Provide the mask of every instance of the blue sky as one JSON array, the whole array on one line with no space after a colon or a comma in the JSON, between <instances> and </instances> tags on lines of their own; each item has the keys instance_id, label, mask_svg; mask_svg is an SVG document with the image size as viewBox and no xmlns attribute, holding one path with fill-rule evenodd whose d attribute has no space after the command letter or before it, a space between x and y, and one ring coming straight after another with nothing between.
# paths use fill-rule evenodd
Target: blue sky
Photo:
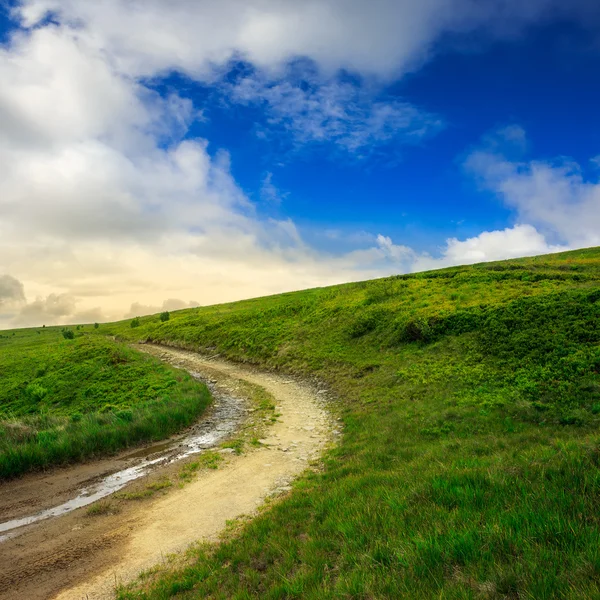
<instances>
[{"instance_id":1,"label":"blue sky","mask_svg":"<svg viewBox=\"0 0 600 600\"><path fill-rule=\"evenodd\" d=\"M461 167L461 159L481 138L497 128L517 123L526 130L529 140L528 155L543 160L563 155L571 157L583 165L600 150L600 79L590 74L600 72L600 47L594 49L595 32L565 21L531 28L517 40L498 40L482 48L446 51L403 81L391 83L384 93L412 103L438 116L444 124L438 133L412 146L396 140L379 149L373 157L361 159L350 153L341 155L326 144L289 154L280 166L279 157L271 152L271 143L257 139L253 130L255 122L262 123L265 115L254 109L222 107L219 102L204 103L204 90L191 85L189 92L207 112L207 122L197 124L197 133L231 152L234 175L248 193L258 198L264 172L273 172L273 182L287 193L282 210L307 228L340 228L348 231L375 230L433 254L447 236L471 237L484 229L498 229L514 223L514 215L491 194L479 191Z\"/></svg>"},{"instance_id":2,"label":"blue sky","mask_svg":"<svg viewBox=\"0 0 600 600\"><path fill-rule=\"evenodd\" d=\"M567 155L589 170L588 159L600 150L600 80L589 75L600 70L600 53L596 33L575 22L562 20L531 27L518 38L446 50L416 72L382 87L380 95L410 102L440 118L440 130L408 146L401 138L376 148L373 155L362 159L354 152L341 153L328 142L294 151L288 135L267 140L257 137L255 128L265 126L266 116L261 108L225 104L212 88L174 75L151 83L164 94L166 89L177 89L205 111L205 119L194 124L188 133L209 139L214 149L227 148L232 157L232 173L246 192L260 204L262 183L267 174L285 197L277 212L289 216L304 228L315 244L335 251L335 246L323 235L329 228L350 232L375 230L433 254L447 236L470 237L485 229L498 229L514 223L514 213L498 202L494 194L480 190L464 172L460 161L483 137L498 128L517 124L527 131L528 148L524 155L544 160ZM275 210L271 204L262 210Z\"/></svg>"},{"instance_id":3,"label":"blue sky","mask_svg":"<svg viewBox=\"0 0 600 600\"><path fill-rule=\"evenodd\" d=\"M423 2L312 0L298 4L286 0L205 2L150 0L142 5L113 0L89 4L66 0L6 2L0 18L0 78L0 160L0 326L105 319L401 272L600 244L600 115L600 10L592 0L576 0L568 5L551 0L515 1L430 0Z\"/></svg>"}]
</instances>

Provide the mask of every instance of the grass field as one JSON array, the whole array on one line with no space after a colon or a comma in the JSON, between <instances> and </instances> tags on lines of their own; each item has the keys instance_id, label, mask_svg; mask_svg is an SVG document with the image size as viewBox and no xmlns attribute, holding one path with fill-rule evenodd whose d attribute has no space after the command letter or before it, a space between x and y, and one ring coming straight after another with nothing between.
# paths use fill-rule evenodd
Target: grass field
<instances>
[{"instance_id":1,"label":"grass field","mask_svg":"<svg viewBox=\"0 0 600 600\"><path fill-rule=\"evenodd\" d=\"M119 393L88 397L85 390L114 382L122 364L134 366L141 357L103 337L163 342L324 381L337 399L330 408L345 426L340 444L326 453L322 468L299 479L290 495L232 533L225 542L197 549L186 567L165 567L133 588L120 590L120 598L209 598L213 599L434 598L600 598L600 248L562 254L464 267L324 288L172 313L168 320L151 317L82 330L89 335L63 341L58 331L5 332L0 342L0 378L5 416L14 420L61 419L60 431L74 427L72 413L109 419L108 429L121 422L120 411L137 411L134 404L119 404ZM105 362L106 380L83 385L83 376L72 376L70 385L80 391L61 395L57 371L86 361L71 358L79 352ZM171 370L139 365L143 377L154 372L161 394L172 398L176 387L160 387L176 377ZM46 449L44 427L33 424L37 447ZM144 407L155 401L140 388L133 393ZM4 378L23 369L10 391ZM112 363L113 352L130 358ZM192 385L181 373L181 385Z\"/></svg>"},{"instance_id":2,"label":"grass field","mask_svg":"<svg viewBox=\"0 0 600 600\"><path fill-rule=\"evenodd\" d=\"M322 470L304 476L286 499L241 528L224 543L197 550L187 567L167 568L134 588L120 591L120 598L310 599L337 598L600 598L600 248L562 254L459 268L293 293L174 313L164 323L156 316L143 318L135 329L127 321L102 328L124 339L166 342L325 381L338 399L331 408L344 422L344 437L338 446L326 454Z\"/></svg>"},{"instance_id":3,"label":"grass field","mask_svg":"<svg viewBox=\"0 0 600 600\"><path fill-rule=\"evenodd\" d=\"M0 332L0 478L8 478L28 471L111 453L142 441L162 439L193 422L209 403L210 399L207 388L186 373L172 368L125 345L97 335L91 336L92 326L69 330L75 334L73 339L66 339L59 328L45 328Z\"/></svg>"}]
</instances>

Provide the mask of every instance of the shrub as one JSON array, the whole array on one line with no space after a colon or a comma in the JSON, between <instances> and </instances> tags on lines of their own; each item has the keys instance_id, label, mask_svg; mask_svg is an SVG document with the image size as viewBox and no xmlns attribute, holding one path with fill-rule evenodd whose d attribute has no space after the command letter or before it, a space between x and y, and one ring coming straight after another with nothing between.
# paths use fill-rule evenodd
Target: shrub
<instances>
[{"instance_id":1,"label":"shrub","mask_svg":"<svg viewBox=\"0 0 600 600\"><path fill-rule=\"evenodd\" d=\"M73 330L67 328L63 328L61 331L64 338L65 339L71 340L75 338L75 334Z\"/></svg>"},{"instance_id":2,"label":"shrub","mask_svg":"<svg viewBox=\"0 0 600 600\"><path fill-rule=\"evenodd\" d=\"M94 323L94 328L97 329L99 328L99 323L95 322L97 323Z\"/></svg>"},{"instance_id":3,"label":"shrub","mask_svg":"<svg viewBox=\"0 0 600 600\"><path fill-rule=\"evenodd\" d=\"M140 318L139 317L135 317L131 322L130 326L132 327L130 328L136 328L140 326L141 324Z\"/></svg>"},{"instance_id":4,"label":"shrub","mask_svg":"<svg viewBox=\"0 0 600 600\"><path fill-rule=\"evenodd\" d=\"M127 422L132 422L134 417L133 411L129 409L125 409L116 412L115 415L117 418Z\"/></svg>"},{"instance_id":5,"label":"shrub","mask_svg":"<svg viewBox=\"0 0 600 600\"><path fill-rule=\"evenodd\" d=\"M170 318L170 313L167 311L165 311L160 314L160 320L161 322L165 322L169 320Z\"/></svg>"},{"instance_id":6,"label":"shrub","mask_svg":"<svg viewBox=\"0 0 600 600\"><path fill-rule=\"evenodd\" d=\"M41 400L48 394L48 390L39 384L35 383L32 383L27 386L26 390L26 394L33 400L37 402Z\"/></svg>"},{"instance_id":7,"label":"shrub","mask_svg":"<svg viewBox=\"0 0 600 600\"><path fill-rule=\"evenodd\" d=\"M430 324L427 319L420 317L406 323L403 333L403 341L412 342L420 341L425 342L430 341L433 336L433 332Z\"/></svg>"},{"instance_id":8,"label":"shrub","mask_svg":"<svg viewBox=\"0 0 600 600\"><path fill-rule=\"evenodd\" d=\"M346 329L347 333L350 338L359 338L376 329L378 325L386 320L387 314L380 310L378 311L366 311L349 324Z\"/></svg>"}]
</instances>

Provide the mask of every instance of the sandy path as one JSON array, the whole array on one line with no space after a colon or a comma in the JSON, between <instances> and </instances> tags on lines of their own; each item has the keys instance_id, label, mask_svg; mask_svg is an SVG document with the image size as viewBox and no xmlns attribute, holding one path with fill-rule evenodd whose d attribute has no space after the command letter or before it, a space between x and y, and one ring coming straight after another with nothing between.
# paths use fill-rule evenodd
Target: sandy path
<instances>
[{"instance_id":1,"label":"sandy path","mask_svg":"<svg viewBox=\"0 0 600 600\"><path fill-rule=\"evenodd\" d=\"M254 512L269 494L286 491L289 482L307 467L309 460L319 454L329 439L332 428L329 417L323 406L323 396L310 387L284 377L260 372L241 366L205 358L191 352L148 346L146 350L178 366L203 375L225 390L235 391L240 379L261 386L274 396L280 417L269 429L261 447L239 456L232 456L222 468L202 474L189 485L112 517L103 518L86 528L80 544L80 555L88 558L85 568L77 569L78 544L73 542L71 556L50 565L47 576L36 582L35 587L16 585L5 595L0 592L1 598L53 598L62 600L112 598L115 584L133 579L140 571L162 561L165 555L183 550L197 540L216 540L228 521ZM85 516L75 514L38 525L38 538L41 544L40 529L45 535L45 540L52 539L52 530L62 521L75 538L81 529ZM28 547L30 574L44 560ZM27 535L1 546L25 547ZM109 550L98 553L98 560L89 560L89 554L104 546ZM28 595L27 589L34 589L39 593ZM24 568L22 577L30 577ZM44 581L48 582L44 593Z\"/></svg>"}]
</instances>

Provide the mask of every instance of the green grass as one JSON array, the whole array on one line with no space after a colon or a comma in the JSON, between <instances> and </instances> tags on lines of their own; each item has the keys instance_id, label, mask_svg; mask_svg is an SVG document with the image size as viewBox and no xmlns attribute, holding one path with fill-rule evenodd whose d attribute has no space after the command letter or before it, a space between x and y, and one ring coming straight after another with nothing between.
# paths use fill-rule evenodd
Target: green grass
<instances>
[{"instance_id":1,"label":"green grass","mask_svg":"<svg viewBox=\"0 0 600 600\"><path fill-rule=\"evenodd\" d=\"M87 517L93 517L117 514L119 511L119 507L114 505L110 500L101 500L94 503L88 508L85 513Z\"/></svg>"},{"instance_id":2,"label":"green grass","mask_svg":"<svg viewBox=\"0 0 600 600\"><path fill-rule=\"evenodd\" d=\"M186 483L191 482L197 472L208 469L210 470L214 470L218 469L225 459L222 454L214 451L206 451L201 453L197 460L185 464L179 472L179 479Z\"/></svg>"},{"instance_id":3,"label":"green grass","mask_svg":"<svg viewBox=\"0 0 600 600\"><path fill-rule=\"evenodd\" d=\"M156 492L162 491L170 488L173 484L171 480L166 476L165 476L156 481L146 485L144 489L128 492L118 492L113 495L114 498L118 500L143 500L154 496Z\"/></svg>"},{"instance_id":4,"label":"green grass","mask_svg":"<svg viewBox=\"0 0 600 600\"><path fill-rule=\"evenodd\" d=\"M211 307L172 312L165 322L158 315L140 318L137 328L127 321L89 330L104 345L103 333L129 341L149 340L205 352L325 382L337 400L331 408L345 428L339 445L325 454L322 468L297 480L290 494L251 521L235 528L221 544L200 546L185 566L167 566L137 586L120 591L120 598L210 598L215 599L432 598L455 599L486 598L600 598L600 248L556 255L463 267L298 292ZM57 339L49 354L63 364L62 345L80 341ZM7 344L19 343L9 332Z\"/></svg>"},{"instance_id":5,"label":"green grass","mask_svg":"<svg viewBox=\"0 0 600 600\"><path fill-rule=\"evenodd\" d=\"M85 328L73 339L66 339L56 327L2 332L0 336L0 478L14 477L28 471L111 453L128 446L144 441L163 439L192 423L210 402L208 389L186 373L172 368L125 345L100 336L84 335Z\"/></svg>"},{"instance_id":6,"label":"green grass","mask_svg":"<svg viewBox=\"0 0 600 600\"><path fill-rule=\"evenodd\" d=\"M308 599L339 598L600 598L600 285L600 248L557 255L464 267L299 292L212 307L173 312L165 323L156 316L143 318L135 330L126 322L103 327L105 331L126 339L165 342L324 381L338 399L331 408L345 426L340 445L325 454L323 469L300 478L292 492L222 543L198 548L187 566L170 567L135 587L121 590L119 598Z\"/></svg>"}]
</instances>

